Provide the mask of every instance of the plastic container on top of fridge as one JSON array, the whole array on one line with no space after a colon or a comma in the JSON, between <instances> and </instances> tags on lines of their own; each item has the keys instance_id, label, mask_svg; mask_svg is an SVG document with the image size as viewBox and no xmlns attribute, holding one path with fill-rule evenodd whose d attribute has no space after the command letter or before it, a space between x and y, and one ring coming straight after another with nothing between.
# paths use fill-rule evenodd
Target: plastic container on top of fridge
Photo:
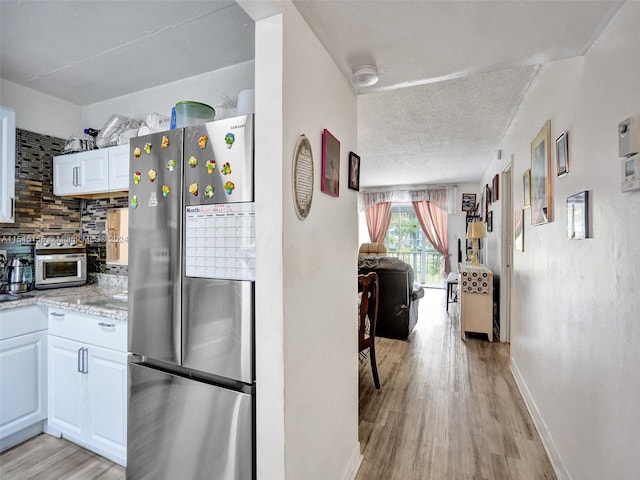
<instances>
[{"instance_id":1,"label":"plastic container on top of fridge","mask_svg":"<svg viewBox=\"0 0 640 480\"><path fill-rule=\"evenodd\" d=\"M182 101L175 104L176 118L176 127L178 128L206 123L215 119L215 112L214 108L203 103L192 101Z\"/></svg>"}]
</instances>

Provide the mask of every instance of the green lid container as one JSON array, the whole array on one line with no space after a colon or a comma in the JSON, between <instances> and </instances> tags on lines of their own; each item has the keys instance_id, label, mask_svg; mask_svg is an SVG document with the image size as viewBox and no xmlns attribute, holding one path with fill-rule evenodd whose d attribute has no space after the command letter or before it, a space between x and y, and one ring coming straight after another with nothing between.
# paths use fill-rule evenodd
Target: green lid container
<instances>
[{"instance_id":1,"label":"green lid container","mask_svg":"<svg viewBox=\"0 0 640 480\"><path fill-rule=\"evenodd\" d=\"M199 125L214 120L215 118L215 111L213 107L203 103L192 101L182 101L175 104L176 118L176 126L177 128L195 125Z\"/></svg>"}]
</instances>

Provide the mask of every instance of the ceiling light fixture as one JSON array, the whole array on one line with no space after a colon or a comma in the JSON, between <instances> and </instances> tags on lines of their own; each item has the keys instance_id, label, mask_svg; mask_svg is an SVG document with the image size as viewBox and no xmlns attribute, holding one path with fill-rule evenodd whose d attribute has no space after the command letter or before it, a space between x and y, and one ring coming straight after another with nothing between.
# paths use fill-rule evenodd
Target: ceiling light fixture
<instances>
[{"instance_id":1,"label":"ceiling light fixture","mask_svg":"<svg viewBox=\"0 0 640 480\"><path fill-rule=\"evenodd\" d=\"M375 84L379 81L378 70L375 66L367 65L357 67L353 70L353 74L352 81L355 85L363 87L371 86Z\"/></svg>"}]
</instances>

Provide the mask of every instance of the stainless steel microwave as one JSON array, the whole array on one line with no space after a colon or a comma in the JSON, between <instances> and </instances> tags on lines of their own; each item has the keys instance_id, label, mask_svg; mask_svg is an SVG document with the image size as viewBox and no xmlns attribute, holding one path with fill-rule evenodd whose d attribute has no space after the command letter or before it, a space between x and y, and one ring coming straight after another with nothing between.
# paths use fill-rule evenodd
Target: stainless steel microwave
<instances>
[{"instance_id":1,"label":"stainless steel microwave","mask_svg":"<svg viewBox=\"0 0 640 480\"><path fill-rule=\"evenodd\" d=\"M36 243L35 252L35 289L43 289L85 285L87 276L87 263L86 246L73 238L43 238Z\"/></svg>"}]
</instances>

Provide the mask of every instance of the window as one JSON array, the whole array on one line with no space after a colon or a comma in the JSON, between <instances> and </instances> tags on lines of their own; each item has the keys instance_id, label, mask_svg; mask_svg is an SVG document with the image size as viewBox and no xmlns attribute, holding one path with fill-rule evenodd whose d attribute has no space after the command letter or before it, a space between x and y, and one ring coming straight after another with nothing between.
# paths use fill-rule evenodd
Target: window
<instances>
[{"instance_id":1,"label":"window","mask_svg":"<svg viewBox=\"0 0 640 480\"><path fill-rule=\"evenodd\" d=\"M429 286L444 288L444 279L440 273L441 259L441 254L436 251L424 234L412 206L408 204L397 204L392 206L390 224L384 241L388 249L388 255L396 257L411 265L415 274L415 282Z\"/></svg>"}]
</instances>

